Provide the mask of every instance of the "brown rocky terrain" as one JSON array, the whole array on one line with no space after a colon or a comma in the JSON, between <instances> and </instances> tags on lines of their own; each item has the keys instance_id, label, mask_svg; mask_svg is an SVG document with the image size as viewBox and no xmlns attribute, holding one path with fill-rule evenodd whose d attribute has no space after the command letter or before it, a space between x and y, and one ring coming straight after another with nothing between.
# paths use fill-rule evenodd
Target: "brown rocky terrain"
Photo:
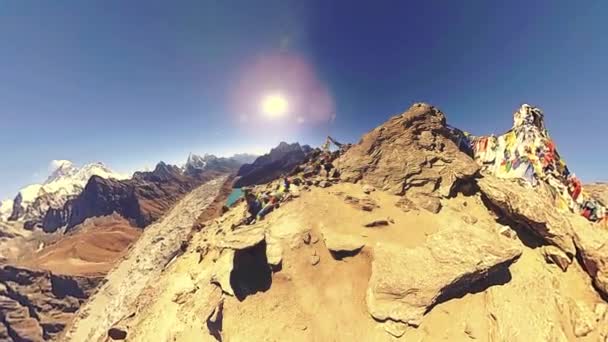
<instances>
[{"instance_id":1,"label":"brown rocky terrain","mask_svg":"<svg viewBox=\"0 0 608 342\"><path fill-rule=\"evenodd\" d=\"M109 327L116 319L126 314L130 304L139 294L147 283L158 278L165 267L185 249L196 221L208 206L213 203L228 179L225 175L212 180L190 192L181 200L161 219L147 227L142 235L131 248L122 261L107 274L105 282L80 310L73 325L66 333L66 338L77 341L85 341L95 340L106 334Z\"/></svg>"},{"instance_id":2,"label":"brown rocky terrain","mask_svg":"<svg viewBox=\"0 0 608 342\"><path fill-rule=\"evenodd\" d=\"M53 274L47 271L36 271L4 265L0 267L0 341L39 341L51 339L64 328L78 308L86 299L103 278L99 277L73 277Z\"/></svg>"},{"instance_id":3,"label":"brown rocky terrain","mask_svg":"<svg viewBox=\"0 0 608 342\"><path fill-rule=\"evenodd\" d=\"M59 231L49 234L39 230L28 231L18 227L12 227L17 223L9 223L2 230L7 237L2 243L4 258L4 272L0 274L0 284L5 286L0 294L0 317L6 332L0 332L0 339L38 341L51 339L59 333L108 272L122 259L142 233L142 227L138 227L136 218L129 220L121 215L124 211L119 210L108 215L88 217L81 223L70 227L65 234ZM153 173L137 175L137 182L146 181L134 192L141 196L137 201L140 217L144 219L143 224L147 224L149 220L157 220L188 192L190 187L197 184L204 196L193 212L205 213L208 219L221 213L221 207L231 184L224 171L195 174L177 173L175 168L167 168L167 173L160 172L158 167ZM106 192L86 192L86 197L93 193L101 196L90 202L92 215L101 215L109 207L120 206L123 202L111 200L120 198L122 185L129 182L92 178L89 184L103 183L110 186ZM180 227L186 235L192 228L194 221ZM94 203L108 203L112 205L96 208ZM177 238L179 234L171 234L172 238ZM220 195L219 188L225 189ZM61 291L71 291L68 295ZM116 194L106 197L101 195Z\"/></svg>"},{"instance_id":4,"label":"brown rocky terrain","mask_svg":"<svg viewBox=\"0 0 608 342\"><path fill-rule=\"evenodd\" d=\"M19 260L19 265L33 269L44 269L56 274L86 276L103 276L113 267L115 262L124 255L131 244L138 239L142 232L140 228L133 226L125 219L116 213L108 216L89 218L72 231L53 242L49 243L43 248Z\"/></svg>"},{"instance_id":5,"label":"brown rocky terrain","mask_svg":"<svg viewBox=\"0 0 608 342\"><path fill-rule=\"evenodd\" d=\"M239 225L247 209L242 201L219 218L206 222L177 253L182 213L199 206L189 194L172 213L146 230L124 261L111 272L102 288L81 310L62 338L75 341L127 340L132 341L352 341L412 341L608 341L608 231L572 212L555 210L549 189L541 182L536 188L519 179L500 179L484 171L450 138L443 113L430 105L418 104L389 120L333 161L337 172L300 173L291 176L294 180L288 199L267 216L251 225ZM258 193L277 188L278 181L253 188Z\"/></svg>"}]
</instances>

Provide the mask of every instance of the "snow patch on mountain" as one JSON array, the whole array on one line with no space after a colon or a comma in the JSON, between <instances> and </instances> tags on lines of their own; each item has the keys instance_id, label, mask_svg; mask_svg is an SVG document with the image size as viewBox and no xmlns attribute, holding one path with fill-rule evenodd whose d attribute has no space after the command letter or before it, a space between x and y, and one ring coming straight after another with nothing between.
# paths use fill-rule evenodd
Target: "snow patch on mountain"
<instances>
[{"instance_id":1,"label":"snow patch on mountain","mask_svg":"<svg viewBox=\"0 0 608 342\"><path fill-rule=\"evenodd\" d=\"M239 154L229 157L218 157L212 154L205 154L202 156L196 154L190 153L185 164L182 167L182 171L188 174L199 172L205 170L211 170L220 171L238 167L250 160L255 159L254 156L246 154Z\"/></svg>"},{"instance_id":2,"label":"snow patch on mountain","mask_svg":"<svg viewBox=\"0 0 608 342\"><path fill-rule=\"evenodd\" d=\"M21 189L15 198L10 215L10 220L26 220L31 219L35 216L43 215L46 210L50 206L62 205L71 197L80 193L90 178L95 175L104 178L124 179L128 177L122 174L116 173L100 162L87 164L79 168L70 161L66 160L53 160L50 164L52 171L48 178L41 184L35 184L29 185Z\"/></svg>"},{"instance_id":3,"label":"snow patch on mountain","mask_svg":"<svg viewBox=\"0 0 608 342\"><path fill-rule=\"evenodd\" d=\"M13 206L13 200L9 199L1 201L0 202L0 221L4 221L8 219L12 212Z\"/></svg>"}]
</instances>

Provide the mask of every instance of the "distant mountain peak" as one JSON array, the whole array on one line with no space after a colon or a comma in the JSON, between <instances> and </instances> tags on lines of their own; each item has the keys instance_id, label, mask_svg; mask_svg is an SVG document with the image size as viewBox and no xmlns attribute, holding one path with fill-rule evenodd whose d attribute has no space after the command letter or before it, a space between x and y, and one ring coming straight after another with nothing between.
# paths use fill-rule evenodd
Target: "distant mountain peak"
<instances>
[{"instance_id":1,"label":"distant mountain peak","mask_svg":"<svg viewBox=\"0 0 608 342\"><path fill-rule=\"evenodd\" d=\"M255 184L260 184L271 180L279 176L284 173L291 171L294 167L304 161L306 154L313 150L307 145L301 145L296 142L291 144L281 141L277 146L271 149L269 153L263 155L257 158L251 164L245 164L239 169L238 176L240 177L235 183L235 187L249 186Z\"/></svg>"},{"instance_id":2,"label":"distant mountain peak","mask_svg":"<svg viewBox=\"0 0 608 342\"><path fill-rule=\"evenodd\" d=\"M104 178L124 179L126 176L113 171L101 162L97 162L86 164L81 167L74 166L74 163L68 160L55 160L50 163L54 170L42 184L35 184L29 185L21 189L15 198L10 217L11 220L30 219L40 215L50 205L56 206L61 205L71 197L80 193L89 179L93 176L97 176Z\"/></svg>"}]
</instances>

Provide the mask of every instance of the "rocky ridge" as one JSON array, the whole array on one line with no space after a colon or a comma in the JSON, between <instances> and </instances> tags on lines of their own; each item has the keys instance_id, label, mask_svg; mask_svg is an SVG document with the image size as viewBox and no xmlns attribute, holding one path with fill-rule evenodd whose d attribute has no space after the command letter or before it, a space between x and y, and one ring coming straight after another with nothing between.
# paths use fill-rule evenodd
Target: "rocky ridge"
<instances>
[{"instance_id":1,"label":"rocky ridge","mask_svg":"<svg viewBox=\"0 0 608 342\"><path fill-rule=\"evenodd\" d=\"M470 179L475 175L479 168L453 141L443 113L435 107L421 103L412 106L409 111L394 117L381 126L364 135L359 143L355 145L335 161L335 165L340 170L342 181L361 182L397 195L404 195L416 204L433 211L438 211L439 198L449 196L458 182Z\"/></svg>"},{"instance_id":2,"label":"rocky ridge","mask_svg":"<svg viewBox=\"0 0 608 342\"><path fill-rule=\"evenodd\" d=\"M197 188L188 194L169 212L162 219L147 227L143 235L133 246L123 261L106 276L106 281L79 312L71 328L66 332L65 339L72 340L97 340L104 336L111 325L120 317L128 314L129 305L138 296L149 281L154 281L168 264L181 253L193 226L201 212L213 202L223 184L228 178L218 177Z\"/></svg>"},{"instance_id":3,"label":"rocky ridge","mask_svg":"<svg viewBox=\"0 0 608 342\"><path fill-rule=\"evenodd\" d=\"M284 174L290 173L294 168L305 160L306 156L312 149L307 145L302 146L298 143L289 144L285 142L281 142L278 146L272 149L269 153L259 157L251 164L246 164L241 167L237 174L237 179L234 186L239 187L265 183L277 178Z\"/></svg>"},{"instance_id":4,"label":"rocky ridge","mask_svg":"<svg viewBox=\"0 0 608 342\"><path fill-rule=\"evenodd\" d=\"M296 168L289 177L293 183L287 200L262 220L246 227L241 224L247 208L241 202L218 219L206 223L177 258L152 280L138 282L136 291L129 291L122 278L109 279L107 287L117 289L109 292L121 306L119 312L108 312L102 299L89 306L101 311L80 310L83 317L92 312L102 325L95 328L83 318L76 321L66 338L149 340L257 340L271 337L296 341L319 340L470 340L525 341L608 340L606 273L608 232L568 211L560 213L552 204L551 189L541 184L534 189L524 180L498 178L489 173L479 173L479 165L465 152L439 110L427 104L418 104L364 136L360 143L340 152L336 159L322 150L313 154L336 172L325 172L314 159ZM279 180L254 187L255 192L275 191ZM132 273L139 280L148 270L134 269Z\"/></svg>"}]
</instances>

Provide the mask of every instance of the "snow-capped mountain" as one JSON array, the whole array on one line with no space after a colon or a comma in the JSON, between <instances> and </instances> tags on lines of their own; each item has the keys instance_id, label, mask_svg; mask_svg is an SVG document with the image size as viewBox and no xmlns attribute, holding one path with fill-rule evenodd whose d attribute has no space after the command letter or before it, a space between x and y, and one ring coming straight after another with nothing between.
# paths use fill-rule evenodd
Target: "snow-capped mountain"
<instances>
[{"instance_id":1,"label":"snow-capped mountain","mask_svg":"<svg viewBox=\"0 0 608 342\"><path fill-rule=\"evenodd\" d=\"M255 159L254 156L242 154L229 157L220 157L210 154L205 154L202 156L190 153L186 162L182 169L187 174L191 174L205 170L225 171L229 169L236 168L243 164L245 160Z\"/></svg>"},{"instance_id":2,"label":"snow-capped mountain","mask_svg":"<svg viewBox=\"0 0 608 342\"><path fill-rule=\"evenodd\" d=\"M12 199L8 199L6 200L0 201L0 221L4 221L8 219L8 218L11 214L13 209L13 201Z\"/></svg>"},{"instance_id":3,"label":"snow-capped mountain","mask_svg":"<svg viewBox=\"0 0 608 342\"><path fill-rule=\"evenodd\" d=\"M90 178L94 175L104 178L125 179L124 175L116 173L100 162L87 164L79 168L71 162L67 160L60 160L52 162L55 168L43 184L35 184L29 185L20 190L14 200L8 220L20 220L27 221L40 219L50 207L58 207L63 206L68 199L80 193Z\"/></svg>"},{"instance_id":4,"label":"snow-capped mountain","mask_svg":"<svg viewBox=\"0 0 608 342\"><path fill-rule=\"evenodd\" d=\"M78 193L91 177L94 175L104 178L125 179L125 176L114 172L102 163L100 162L87 164L80 168L74 166L72 162L65 160L55 162L58 166L47 179L43 184L43 189L48 193L52 193L65 190L69 194Z\"/></svg>"},{"instance_id":5,"label":"snow-capped mountain","mask_svg":"<svg viewBox=\"0 0 608 342\"><path fill-rule=\"evenodd\" d=\"M208 160L212 158L216 158L215 156L208 154L206 154L203 156L198 155L190 153L188 156L186 163L184 166L184 170L193 169L204 169L207 164Z\"/></svg>"}]
</instances>

